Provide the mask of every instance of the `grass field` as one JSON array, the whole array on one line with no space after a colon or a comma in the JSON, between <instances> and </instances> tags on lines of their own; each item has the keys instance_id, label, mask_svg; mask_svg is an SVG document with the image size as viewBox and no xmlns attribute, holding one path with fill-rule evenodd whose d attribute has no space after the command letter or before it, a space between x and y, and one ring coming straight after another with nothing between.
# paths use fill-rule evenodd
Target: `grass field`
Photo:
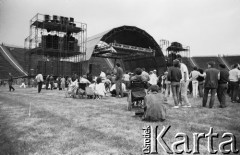
<instances>
[{"instance_id":1,"label":"grass field","mask_svg":"<svg viewBox=\"0 0 240 155\"><path fill-rule=\"evenodd\" d=\"M171 128L164 138L169 145L178 140L174 136L179 132L183 132L190 136L190 148L192 148L192 133L196 132L208 134L210 126L214 128L214 132L218 132L220 137L214 139L214 149L218 149L219 143L225 139L220 138L224 132L231 132L236 136L237 142L237 148L240 149L240 104L236 103L230 103L228 98L228 107L224 109L218 108L219 103L216 98L214 109L202 108L200 99L194 100L190 98L193 108L188 108L172 109L173 102L170 97L167 105L167 119L163 122L144 122L131 111L127 111L126 107L127 103L126 98L117 99L112 97L107 97L101 100L64 98L64 91L52 90L43 90L39 95L36 88L21 89L16 87L16 92L8 92L7 87L0 87L0 155L16 154L53 155L61 154L84 155L138 155L142 154L143 138L142 136L143 132L142 128L148 125L159 125L159 133L163 126L171 125ZM200 139L200 154L206 155L209 154L207 150L207 139ZM160 155L166 154L160 146L158 150ZM29 118L29 106L31 103L31 115Z\"/></svg>"}]
</instances>

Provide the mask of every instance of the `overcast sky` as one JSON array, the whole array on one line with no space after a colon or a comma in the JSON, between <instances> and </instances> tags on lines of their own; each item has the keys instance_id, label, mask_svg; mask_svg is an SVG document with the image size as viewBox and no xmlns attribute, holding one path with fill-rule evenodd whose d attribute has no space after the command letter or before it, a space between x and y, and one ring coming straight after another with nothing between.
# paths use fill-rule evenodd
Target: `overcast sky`
<instances>
[{"instance_id":1,"label":"overcast sky","mask_svg":"<svg viewBox=\"0 0 240 155\"><path fill-rule=\"evenodd\" d=\"M191 47L191 55L209 55L226 54L230 55L235 54L240 54L240 0L38 0L0 0L0 42L21 46L24 46L24 40L29 34L29 21L37 13L53 15L57 15L70 17L74 17L75 21L87 23L88 29L87 28L88 37L119 26L125 25L136 26L144 30L154 37L157 42L161 39L165 39L171 42L176 41Z\"/></svg>"}]
</instances>

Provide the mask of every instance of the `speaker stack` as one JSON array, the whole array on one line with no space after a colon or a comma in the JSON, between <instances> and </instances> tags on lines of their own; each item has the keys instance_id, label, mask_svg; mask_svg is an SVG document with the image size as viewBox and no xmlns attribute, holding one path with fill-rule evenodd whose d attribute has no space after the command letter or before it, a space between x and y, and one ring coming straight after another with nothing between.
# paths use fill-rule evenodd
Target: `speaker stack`
<instances>
[{"instance_id":1,"label":"speaker stack","mask_svg":"<svg viewBox=\"0 0 240 155\"><path fill-rule=\"evenodd\" d=\"M70 17L70 22L73 23L74 23L74 18Z\"/></svg>"},{"instance_id":2,"label":"speaker stack","mask_svg":"<svg viewBox=\"0 0 240 155\"><path fill-rule=\"evenodd\" d=\"M67 25L68 25L69 21L68 17L64 17L64 24Z\"/></svg>"},{"instance_id":3,"label":"speaker stack","mask_svg":"<svg viewBox=\"0 0 240 155\"><path fill-rule=\"evenodd\" d=\"M50 20L50 16L48 15L44 15L44 20L45 22L49 22Z\"/></svg>"},{"instance_id":4,"label":"speaker stack","mask_svg":"<svg viewBox=\"0 0 240 155\"><path fill-rule=\"evenodd\" d=\"M64 17L62 16L60 16L60 24L64 24Z\"/></svg>"},{"instance_id":5,"label":"speaker stack","mask_svg":"<svg viewBox=\"0 0 240 155\"><path fill-rule=\"evenodd\" d=\"M74 18L70 17L69 27L70 25L70 27L74 27L77 25L75 23L75 26L74 25Z\"/></svg>"},{"instance_id":6,"label":"speaker stack","mask_svg":"<svg viewBox=\"0 0 240 155\"><path fill-rule=\"evenodd\" d=\"M57 15L53 15L53 19L52 22L55 23L59 23L59 20Z\"/></svg>"}]
</instances>

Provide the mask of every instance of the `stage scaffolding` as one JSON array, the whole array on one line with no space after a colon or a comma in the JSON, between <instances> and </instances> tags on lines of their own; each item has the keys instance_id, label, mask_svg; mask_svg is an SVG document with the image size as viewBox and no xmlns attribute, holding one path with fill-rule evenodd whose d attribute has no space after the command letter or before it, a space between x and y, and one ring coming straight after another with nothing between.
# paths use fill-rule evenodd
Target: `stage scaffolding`
<instances>
[{"instance_id":1,"label":"stage scaffolding","mask_svg":"<svg viewBox=\"0 0 240 155\"><path fill-rule=\"evenodd\" d=\"M149 48L145 48L134 46L127 45L123 44L115 43L109 43L109 44L104 46L98 47L95 48L92 56L97 57L107 58L118 59L133 59L133 60L140 57L149 57L155 56L155 50Z\"/></svg>"},{"instance_id":2,"label":"stage scaffolding","mask_svg":"<svg viewBox=\"0 0 240 155\"><path fill-rule=\"evenodd\" d=\"M51 74L55 76L69 75L75 73L81 76L82 72L82 67L80 62L86 61L86 54L87 28L87 24L79 22L74 21L74 18L70 18L66 17L53 15L54 16L39 14L38 12L30 21L30 25L29 36L25 40L24 47L29 50L25 53L26 67L29 73L33 74L37 74L38 71L45 75Z\"/></svg>"},{"instance_id":3,"label":"stage scaffolding","mask_svg":"<svg viewBox=\"0 0 240 155\"><path fill-rule=\"evenodd\" d=\"M161 39L160 42L160 46L163 52L164 54L165 52L165 60L167 64L171 66L173 62L173 60L179 57L180 57L185 60L186 60L185 64L186 63L190 62L190 46L185 46L177 42L171 42L167 40L163 39Z\"/></svg>"},{"instance_id":4,"label":"stage scaffolding","mask_svg":"<svg viewBox=\"0 0 240 155\"><path fill-rule=\"evenodd\" d=\"M146 48L134 46L124 44L114 43L108 43L110 44L105 44L102 46L96 46L93 52L92 57L98 57L105 58L109 58L114 60L113 65L115 69L115 67L117 60L120 60L123 64L123 61L130 61L130 62L137 59L142 59L151 58L155 56L155 50L150 48ZM122 67L126 68L124 66L122 63Z\"/></svg>"}]
</instances>

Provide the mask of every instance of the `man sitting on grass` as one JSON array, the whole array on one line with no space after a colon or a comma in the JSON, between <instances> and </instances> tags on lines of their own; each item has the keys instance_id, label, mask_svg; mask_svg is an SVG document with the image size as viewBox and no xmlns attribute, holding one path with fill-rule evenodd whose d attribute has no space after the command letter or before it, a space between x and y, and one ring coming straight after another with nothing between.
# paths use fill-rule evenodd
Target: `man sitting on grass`
<instances>
[{"instance_id":1,"label":"man sitting on grass","mask_svg":"<svg viewBox=\"0 0 240 155\"><path fill-rule=\"evenodd\" d=\"M110 92L113 97L117 96L116 95L116 84L113 84L111 88L110 87ZM122 85L123 97L125 97L129 94L128 93L126 90L126 86L123 82Z\"/></svg>"},{"instance_id":2,"label":"man sitting on grass","mask_svg":"<svg viewBox=\"0 0 240 155\"><path fill-rule=\"evenodd\" d=\"M159 86L155 85L153 85L149 87L150 93L145 96L144 100L145 108L144 106L144 111L143 120L152 121L162 121L166 119L166 108L163 104L164 102L164 98L162 93L158 93L159 89Z\"/></svg>"}]
</instances>

